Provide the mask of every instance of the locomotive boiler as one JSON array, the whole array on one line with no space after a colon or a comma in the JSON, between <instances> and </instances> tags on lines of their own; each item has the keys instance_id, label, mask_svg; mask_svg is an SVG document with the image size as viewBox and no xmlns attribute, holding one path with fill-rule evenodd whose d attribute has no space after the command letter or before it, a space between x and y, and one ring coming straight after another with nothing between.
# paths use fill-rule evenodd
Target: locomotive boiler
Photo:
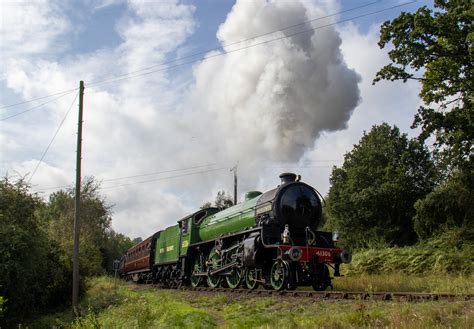
<instances>
[{"instance_id":1,"label":"locomotive boiler","mask_svg":"<svg viewBox=\"0 0 474 329\"><path fill-rule=\"evenodd\" d=\"M281 184L274 189L264 193L253 191L246 194L245 201L221 211L216 208L202 209L178 221L176 225L157 232L141 243L128 250L121 261L121 273L125 278L140 282L152 282L170 286L190 285L195 286L206 285L212 288L226 286L233 289L242 286L252 290L259 285L275 290L294 289L298 286L311 286L316 290L324 290L331 285L330 266L334 276L339 276L339 264L350 262L351 257L348 252L335 246L331 232L322 232L317 230L322 218L322 207L320 195L314 188L300 181L300 177L292 173L280 174Z\"/></svg>"}]
</instances>

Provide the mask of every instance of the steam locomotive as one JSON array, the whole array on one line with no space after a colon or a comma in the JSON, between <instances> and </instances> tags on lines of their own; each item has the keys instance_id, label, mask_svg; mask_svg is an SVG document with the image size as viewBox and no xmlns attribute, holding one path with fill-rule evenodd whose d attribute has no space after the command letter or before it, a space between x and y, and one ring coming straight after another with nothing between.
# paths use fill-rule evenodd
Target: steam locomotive
<instances>
[{"instance_id":1,"label":"steam locomotive","mask_svg":"<svg viewBox=\"0 0 474 329\"><path fill-rule=\"evenodd\" d=\"M242 286L252 290L261 285L268 289L280 290L285 289L292 290L299 286L311 286L316 290L324 290L331 285L331 277L329 267L332 267L334 276L340 276L340 263L348 263L352 260L350 253L336 246L331 232L316 231L322 217L322 208L320 194L312 187L300 181L300 176L292 173L280 174L281 184L276 188L264 193L253 191L246 194L245 201L221 211L216 208L202 209L181 219L174 225L158 232L128 250L120 262L120 273L125 278L136 282L155 283L170 287L185 285L197 286L204 285L214 288L226 286L232 289Z\"/></svg>"}]
</instances>

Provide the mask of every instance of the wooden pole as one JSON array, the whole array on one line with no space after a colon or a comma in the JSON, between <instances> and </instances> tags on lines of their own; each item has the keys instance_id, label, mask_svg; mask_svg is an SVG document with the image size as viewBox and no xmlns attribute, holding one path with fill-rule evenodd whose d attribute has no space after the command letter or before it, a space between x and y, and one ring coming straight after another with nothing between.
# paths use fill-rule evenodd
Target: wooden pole
<instances>
[{"instance_id":1,"label":"wooden pole","mask_svg":"<svg viewBox=\"0 0 474 329\"><path fill-rule=\"evenodd\" d=\"M234 172L234 205L238 204L237 203L237 165L230 170Z\"/></svg>"},{"instance_id":2,"label":"wooden pole","mask_svg":"<svg viewBox=\"0 0 474 329\"><path fill-rule=\"evenodd\" d=\"M81 221L80 213L81 207L80 208L81 186L81 169L82 147L82 134L83 112L84 81L80 81L79 90L79 102L78 125L77 141L76 162L76 177L75 200L74 227L74 236L73 259L73 286L72 299L73 311L75 315L79 315L78 304L79 282L80 282L79 269L79 240Z\"/></svg>"}]
</instances>

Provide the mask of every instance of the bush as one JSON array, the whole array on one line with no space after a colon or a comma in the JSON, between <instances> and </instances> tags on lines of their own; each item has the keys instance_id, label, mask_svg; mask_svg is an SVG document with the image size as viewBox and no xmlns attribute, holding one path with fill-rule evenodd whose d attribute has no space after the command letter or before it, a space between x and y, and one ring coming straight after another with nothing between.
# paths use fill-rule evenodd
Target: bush
<instances>
[{"instance_id":1,"label":"bush","mask_svg":"<svg viewBox=\"0 0 474 329\"><path fill-rule=\"evenodd\" d=\"M421 239L428 238L442 231L447 227L463 227L467 230L471 230L474 225L474 183L471 171L458 172L446 182L438 187L423 199L419 200L415 203L416 214L414 218L414 227L416 232Z\"/></svg>"},{"instance_id":2,"label":"bush","mask_svg":"<svg viewBox=\"0 0 474 329\"><path fill-rule=\"evenodd\" d=\"M463 238L463 231L458 229L450 231L444 234L432 239L414 246L399 248L387 248L363 249L355 252L352 263L347 267L347 274L380 274L398 272L409 274L438 273L453 273L467 275L474 273L474 243Z\"/></svg>"}]
</instances>

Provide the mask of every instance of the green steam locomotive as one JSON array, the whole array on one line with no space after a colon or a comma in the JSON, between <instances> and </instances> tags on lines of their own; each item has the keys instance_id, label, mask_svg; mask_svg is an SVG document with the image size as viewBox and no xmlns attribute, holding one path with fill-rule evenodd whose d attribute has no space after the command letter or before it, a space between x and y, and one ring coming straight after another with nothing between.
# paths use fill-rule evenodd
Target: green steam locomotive
<instances>
[{"instance_id":1,"label":"green steam locomotive","mask_svg":"<svg viewBox=\"0 0 474 329\"><path fill-rule=\"evenodd\" d=\"M157 232L145 240L128 250L121 260L119 273L128 280L147 283L157 283L170 287L185 285L199 286L204 285L214 288L225 286L233 289L242 286L252 290L260 284L269 289L294 289L298 286L311 286L316 290L324 290L331 285L330 267L334 268L333 275L340 276L339 268L341 263L348 263L352 260L350 253L336 246L331 232L316 231L322 217L322 207L320 195L314 188L300 181L300 177L292 173L280 174L281 184L276 188L264 193L253 191L246 194L245 201L221 211L216 208L202 209L178 221L176 225Z\"/></svg>"}]
</instances>

